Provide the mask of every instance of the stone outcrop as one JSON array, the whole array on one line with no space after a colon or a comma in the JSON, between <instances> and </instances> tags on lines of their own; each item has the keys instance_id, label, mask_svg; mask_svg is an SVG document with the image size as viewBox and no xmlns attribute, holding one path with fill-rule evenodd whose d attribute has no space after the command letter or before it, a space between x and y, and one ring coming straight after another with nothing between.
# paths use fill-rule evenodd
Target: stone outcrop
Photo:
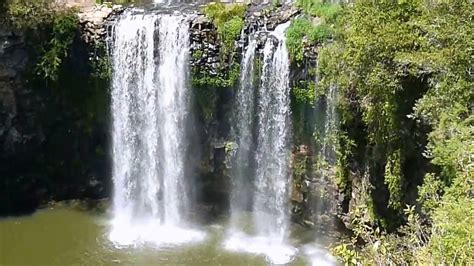
<instances>
[{"instance_id":1,"label":"stone outcrop","mask_svg":"<svg viewBox=\"0 0 474 266\"><path fill-rule=\"evenodd\" d=\"M93 7L96 5L96 1L94 0L55 0L56 5L65 6L69 8L77 8L81 9Z\"/></svg>"},{"instance_id":2,"label":"stone outcrop","mask_svg":"<svg viewBox=\"0 0 474 266\"><path fill-rule=\"evenodd\" d=\"M33 158L39 154L40 147L45 138L42 128L39 124L39 112L44 106L38 94L27 86L27 81L22 74L27 67L29 58L22 33L0 26L0 147L1 151L0 156L0 197L0 213L11 210L9 206L16 205L20 208L43 197L44 191L35 189L36 180L31 177L23 170L33 166L29 164Z\"/></svg>"},{"instance_id":3,"label":"stone outcrop","mask_svg":"<svg viewBox=\"0 0 474 266\"><path fill-rule=\"evenodd\" d=\"M83 40L87 43L97 43L104 42L107 34L107 30L108 20L112 19L123 11L124 7L121 5L96 5L82 9L78 14L79 19L82 29L82 36Z\"/></svg>"},{"instance_id":4,"label":"stone outcrop","mask_svg":"<svg viewBox=\"0 0 474 266\"><path fill-rule=\"evenodd\" d=\"M316 229L321 232L325 233L334 229L334 215L337 210L337 202L335 199L338 193L333 181L335 173L334 168L328 165L324 166L317 163L318 157L314 148L304 145L297 145L294 149L292 155L292 181L291 194L290 198L292 205L293 220L305 226Z\"/></svg>"},{"instance_id":5,"label":"stone outcrop","mask_svg":"<svg viewBox=\"0 0 474 266\"><path fill-rule=\"evenodd\" d=\"M191 22L191 30L190 34L191 40L191 60L190 64L192 68L197 68L211 76L218 76L222 72L229 67L226 63L220 60L220 54L221 46L216 29L212 22L203 15L199 13Z\"/></svg>"},{"instance_id":6,"label":"stone outcrop","mask_svg":"<svg viewBox=\"0 0 474 266\"><path fill-rule=\"evenodd\" d=\"M276 7L265 5L250 5L247 13L246 20L246 33L251 32L260 31L264 29L271 31L275 29L277 25L284 23L290 20L299 14L300 10L293 7L287 5Z\"/></svg>"},{"instance_id":7,"label":"stone outcrop","mask_svg":"<svg viewBox=\"0 0 474 266\"><path fill-rule=\"evenodd\" d=\"M244 19L245 23L243 31L244 35L242 39L235 42L235 49L223 60L221 52L222 47L216 29L211 21L203 14L198 12L191 24L191 67L198 68L212 77L219 77L223 73L229 72L233 62L239 63L242 49L247 45L248 38L245 37L252 33L256 33L259 51L257 53L261 53L267 37L267 33L275 29L277 25L284 23L299 14L300 11L290 6L271 7L268 5L261 5L249 4L247 12Z\"/></svg>"}]
</instances>

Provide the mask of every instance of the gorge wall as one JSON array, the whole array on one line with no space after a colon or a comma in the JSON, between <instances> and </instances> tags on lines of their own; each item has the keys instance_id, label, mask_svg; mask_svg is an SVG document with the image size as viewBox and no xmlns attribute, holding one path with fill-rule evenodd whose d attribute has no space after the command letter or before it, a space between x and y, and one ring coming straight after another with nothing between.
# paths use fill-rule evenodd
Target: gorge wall
<instances>
[{"instance_id":1,"label":"gorge wall","mask_svg":"<svg viewBox=\"0 0 474 266\"><path fill-rule=\"evenodd\" d=\"M38 52L34 48L41 42L47 42L46 35L34 36L30 32L6 23L0 27L0 144L2 151L0 158L0 174L3 178L0 182L1 199L0 213L9 214L34 210L38 205L54 199L100 198L107 197L110 193L108 146L108 77L96 72L95 64L100 62L99 57L105 57L104 49L100 45L105 43L105 29L102 21L113 11L98 9L94 18L89 18L88 22L81 20L80 25L74 32L73 40L59 70L57 80L48 80L38 74ZM52 30L45 25L44 31ZM99 38L92 42L92 37Z\"/></svg>"}]
</instances>

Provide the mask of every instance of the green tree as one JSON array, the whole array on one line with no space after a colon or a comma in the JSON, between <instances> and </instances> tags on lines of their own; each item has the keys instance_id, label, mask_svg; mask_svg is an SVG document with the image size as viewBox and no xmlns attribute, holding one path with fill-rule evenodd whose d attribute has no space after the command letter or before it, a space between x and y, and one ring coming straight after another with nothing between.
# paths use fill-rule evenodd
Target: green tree
<instances>
[{"instance_id":1,"label":"green tree","mask_svg":"<svg viewBox=\"0 0 474 266\"><path fill-rule=\"evenodd\" d=\"M372 189L372 194L385 186L389 192L390 199L386 207L398 211L398 216L406 221L407 217L400 209L406 204L415 204L421 207L424 224L431 225L431 229L426 229L427 239L421 238L407 250L415 251L412 257L408 256L404 259L421 263L465 264L473 260L473 231L468 223L474 219L473 164L474 153L473 142L474 131L473 114L474 78L472 69L474 53L474 8L470 0L434 3L426 1L409 0L405 1L385 1L378 3L370 1L357 1L343 13L334 41L326 44L321 50L318 69L322 87L337 83L340 87L340 108L342 112L342 134L352 140L362 153L354 154L342 145L338 154L351 154L350 163L340 166L339 173L350 174L351 162L373 163L373 168L383 170L372 172L372 182L377 185ZM410 191L417 191L408 185L420 171L410 167L411 160L423 155L431 164L417 166L427 173L419 189L418 201L408 203ZM407 240L400 226L390 238L380 237L389 247ZM362 133L350 129L361 123ZM386 221L395 217L379 217ZM348 176L338 179L349 182ZM360 250L367 253L369 245ZM350 253L351 259L358 256ZM386 162L380 167L378 162Z\"/></svg>"}]
</instances>

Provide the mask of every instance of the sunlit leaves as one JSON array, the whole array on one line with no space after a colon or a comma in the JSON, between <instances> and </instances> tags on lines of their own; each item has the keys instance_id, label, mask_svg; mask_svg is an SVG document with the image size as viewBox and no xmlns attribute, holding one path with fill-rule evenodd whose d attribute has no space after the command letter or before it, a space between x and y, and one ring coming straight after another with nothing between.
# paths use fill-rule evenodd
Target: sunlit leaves
<instances>
[{"instance_id":1,"label":"sunlit leaves","mask_svg":"<svg viewBox=\"0 0 474 266\"><path fill-rule=\"evenodd\" d=\"M405 190L403 181L413 177L403 172L404 159L407 154L404 149L403 136L407 131L405 118L413 119L417 126L425 128L429 132L424 154L433 167L429 167L423 185L419 187L418 204L433 226L431 241L420 240L417 245L427 245L426 249L410 259L423 263L464 264L472 260L472 231L466 221L474 219L473 209L474 147L474 115L473 111L474 93L474 6L471 1L428 2L424 1L408 0L404 1L358 1L342 16L343 25L337 30L336 43L328 44L320 52L320 64L321 86L329 86L334 83L340 84L340 105L343 125L353 125L358 118L350 114L359 111L370 146L383 147L384 157L374 160L385 160L384 182L390 192L389 207L400 209ZM414 91L422 92L414 103L403 98ZM412 110L412 113L400 113L400 110ZM398 241L386 237L384 241ZM418 86L427 86L422 91ZM417 82L406 83L409 79Z\"/></svg>"}]
</instances>

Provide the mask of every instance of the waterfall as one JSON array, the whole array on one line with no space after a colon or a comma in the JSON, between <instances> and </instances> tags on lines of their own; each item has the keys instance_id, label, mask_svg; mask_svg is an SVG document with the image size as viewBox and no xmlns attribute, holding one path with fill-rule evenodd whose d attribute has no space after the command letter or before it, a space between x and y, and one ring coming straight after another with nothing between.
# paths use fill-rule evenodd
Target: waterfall
<instances>
[{"instance_id":1,"label":"waterfall","mask_svg":"<svg viewBox=\"0 0 474 266\"><path fill-rule=\"evenodd\" d=\"M332 165L334 165L336 159L334 134L337 130L338 123L336 106L337 102L337 86L331 85L326 95L325 102L325 106L324 131L322 141L321 154L322 158L327 162Z\"/></svg>"},{"instance_id":2,"label":"waterfall","mask_svg":"<svg viewBox=\"0 0 474 266\"><path fill-rule=\"evenodd\" d=\"M287 233L289 209L288 205L289 171L289 165L291 149L289 140L291 124L290 111L289 62L284 33L289 24L288 22L277 27L272 35L278 39L277 43L272 37L268 38L264 48L264 61L261 84L258 96L258 137L256 155L256 178L255 183L256 189L254 197L254 222L257 227L257 234L264 235L283 241Z\"/></svg>"},{"instance_id":3,"label":"waterfall","mask_svg":"<svg viewBox=\"0 0 474 266\"><path fill-rule=\"evenodd\" d=\"M199 232L180 229L187 226L186 219L189 207L189 202L184 171L187 142L185 131L187 124L189 97L187 86L189 42L189 32L188 18L182 15L135 14L126 11L115 25L112 47L113 78L112 83L112 147L114 194L114 215L110 237L113 242L122 245L150 242L155 244L187 242L201 237Z\"/></svg>"},{"instance_id":4,"label":"waterfall","mask_svg":"<svg viewBox=\"0 0 474 266\"><path fill-rule=\"evenodd\" d=\"M255 88L253 82L253 63L249 62L254 56L256 45L251 39L243 58L241 82L240 87L237 92L236 128L238 149L234 167L241 168L233 171L233 190L232 211L242 211L243 205L251 196L252 202L252 220L254 236L250 236L235 229L224 245L226 249L236 251L263 254L271 263L278 264L288 263L296 253L295 249L286 244L289 219L289 196L290 162L291 150L290 143L291 131L289 72L289 61L284 34L290 23L288 22L277 26L274 31L269 34L263 50L263 61L262 74L256 98L257 105L253 106ZM257 136L255 146L252 140L252 121L254 112L257 113L256 132ZM254 176L251 195L241 191L244 188L249 189L249 184L252 180L249 176ZM254 161L255 169L250 169L250 161ZM237 215L232 213L233 217Z\"/></svg>"},{"instance_id":5,"label":"waterfall","mask_svg":"<svg viewBox=\"0 0 474 266\"><path fill-rule=\"evenodd\" d=\"M237 227L240 214L249 209L251 205L252 189L253 191L252 179L249 177L253 174L251 165L253 153L252 149L254 145L252 132L253 120L255 109L254 103L255 99L254 80L254 62L257 43L253 35L249 36L249 44L244 53L241 65L241 70L240 83L236 93L235 106L233 116L233 123L232 134L237 141L238 147L233 163L232 172L232 186L233 184L231 199L231 219L232 227Z\"/></svg>"}]
</instances>

